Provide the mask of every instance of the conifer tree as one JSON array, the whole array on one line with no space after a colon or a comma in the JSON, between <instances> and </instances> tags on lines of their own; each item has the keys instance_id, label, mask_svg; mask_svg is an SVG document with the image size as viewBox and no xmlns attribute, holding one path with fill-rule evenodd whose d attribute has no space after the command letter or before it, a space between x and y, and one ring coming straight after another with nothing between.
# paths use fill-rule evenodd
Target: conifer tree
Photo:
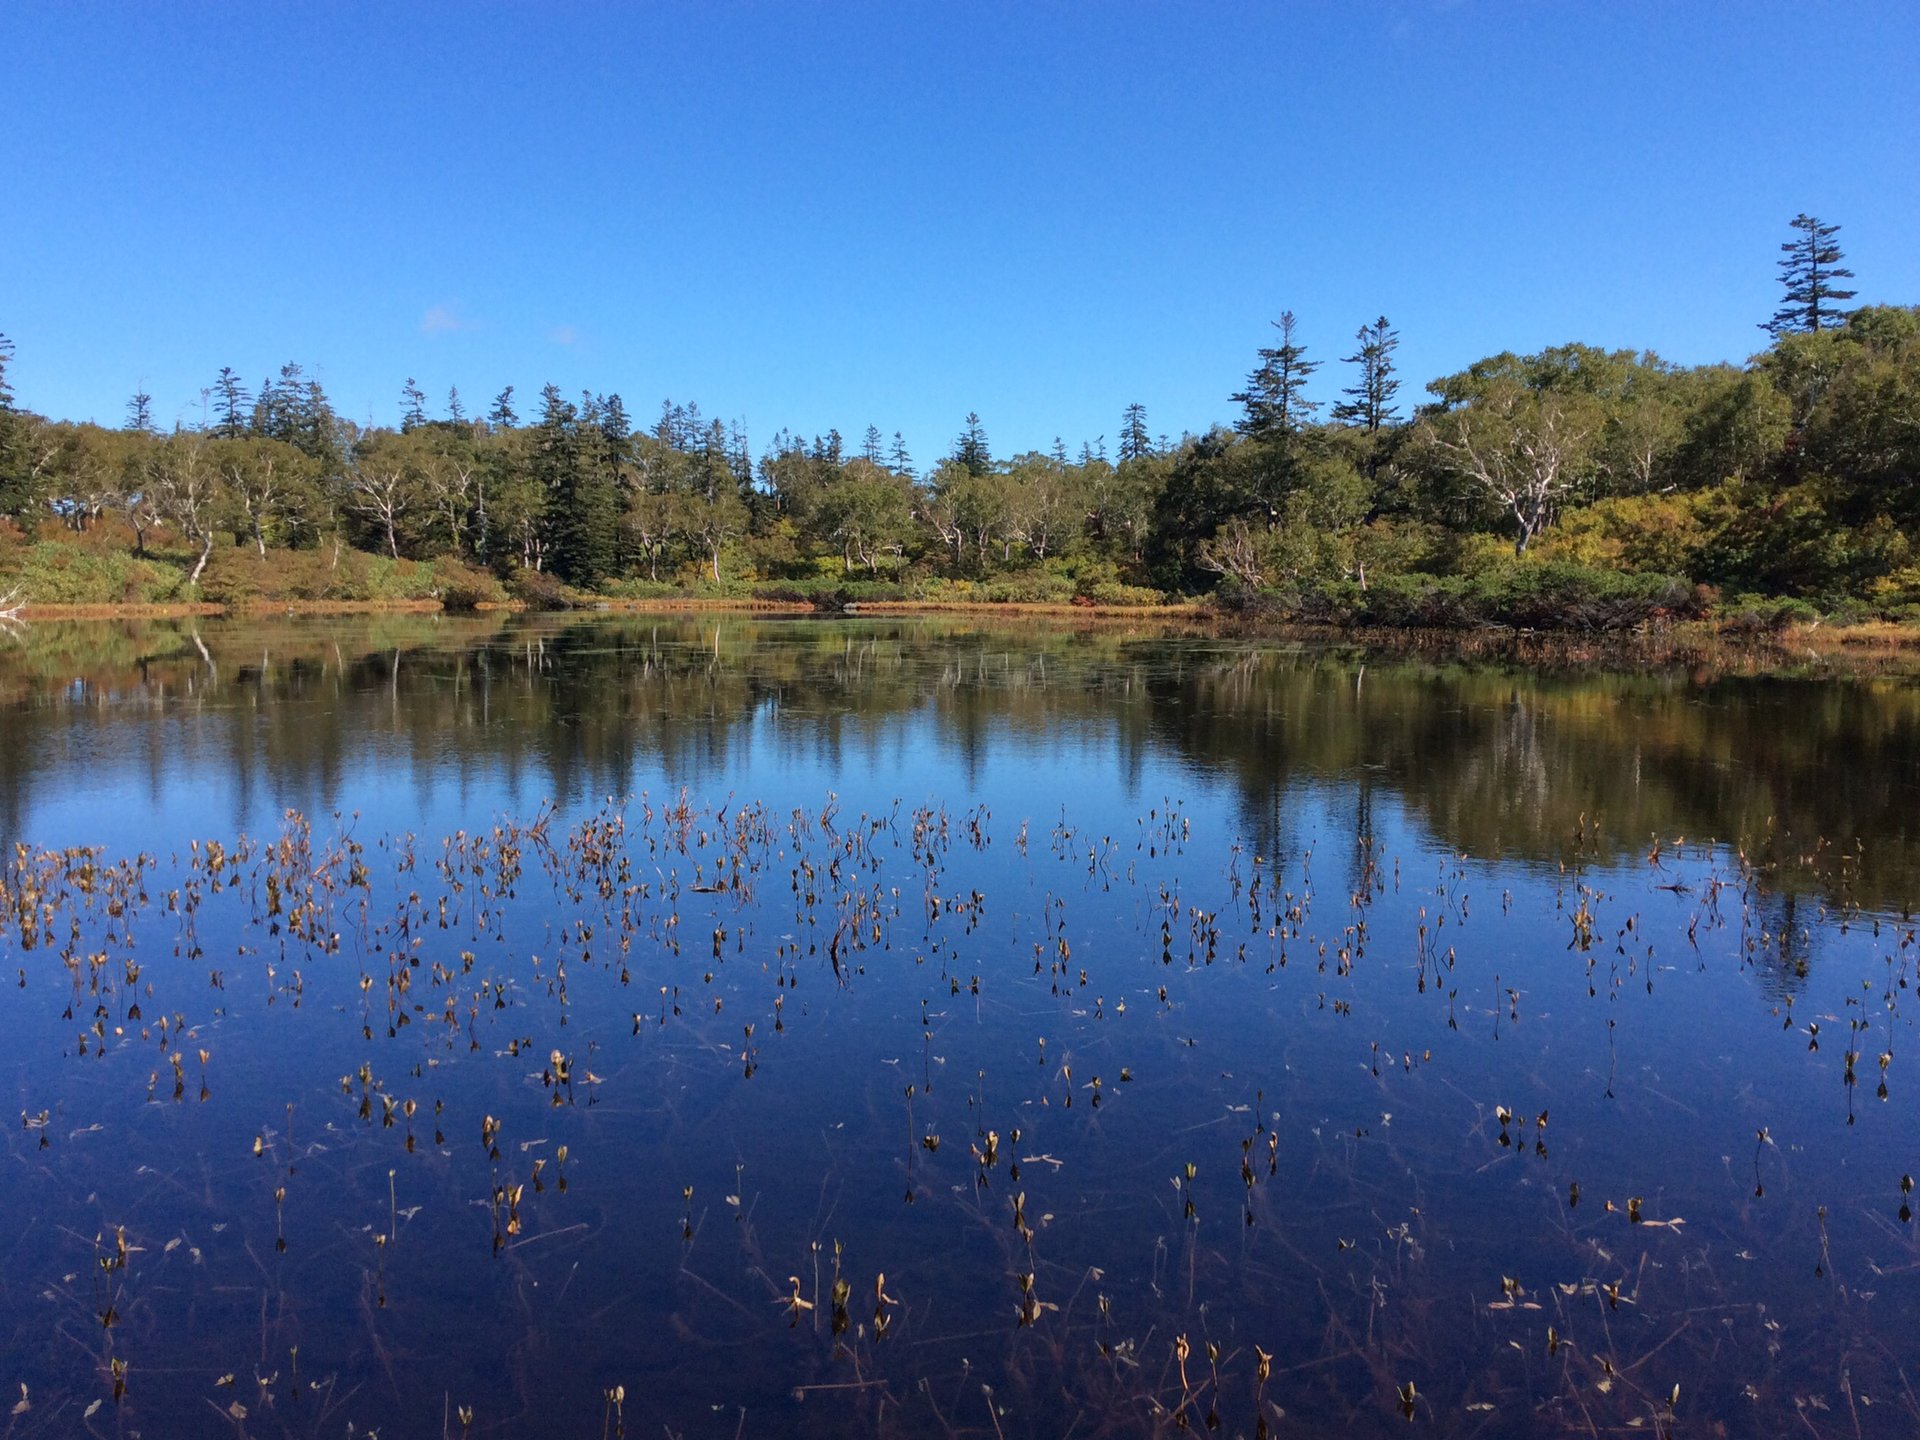
<instances>
[{"instance_id":1,"label":"conifer tree","mask_svg":"<svg viewBox=\"0 0 1920 1440\"><path fill-rule=\"evenodd\" d=\"M956 440L952 458L971 474L977 476L988 473L993 465L987 438L978 413L968 412L964 430Z\"/></svg>"},{"instance_id":2,"label":"conifer tree","mask_svg":"<svg viewBox=\"0 0 1920 1440\"><path fill-rule=\"evenodd\" d=\"M409 376L402 392L403 403L401 425L402 433L408 433L427 423L424 408L426 396L413 378Z\"/></svg>"},{"instance_id":3,"label":"conifer tree","mask_svg":"<svg viewBox=\"0 0 1920 1440\"><path fill-rule=\"evenodd\" d=\"M232 366L222 367L216 380L214 390L219 419L214 429L221 438L238 438L246 429L252 405L252 396Z\"/></svg>"},{"instance_id":4,"label":"conifer tree","mask_svg":"<svg viewBox=\"0 0 1920 1440\"><path fill-rule=\"evenodd\" d=\"M893 435L889 456L889 468L897 474L910 475L913 470L912 458L904 440L902 432L896 430Z\"/></svg>"},{"instance_id":5,"label":"conifer tree","mask_svg":"<svg viewBox=\"0 0 1920 1440\"><path fill-rule=\"evenodd\" d=\"M1840 303L1855 297L1856 290L1839 288L1835 282L1854 278L1851 270L1840 265L1845 256L1834 240L1840 226L1821 223L1817 218L1801 212L1789 223L1798 236L1779 245L1784 257L1778 262L1784 291L1783 302L1772 318L1760 326L1776 339L1791 333L1811 333L1842 326L1848 313Z\"/></svg>"},{"instance_id":6,"label":"conifer tree","mask_svg":"<svg viewBox=\"0 0 1920 1440\"><path fill-rule=\"evenodd\" d=\"M1135 402L1125 407L1119 442L1119 456L1122 463L1149 457L1153 452L1154 446L1147 428L1145 405Z\"/></svg>"},{"instance_id":7,"label":"conifer tree","mask_svg":"<svg viewBox=\"0 0 1920 1440\"><path fill-rule=\"evenodd\" d=\"M1393 356L1400 339L1385 317L1381 316L1373 324L1362 326L1357 333L1358 348L1354 354L1343 358L1343 363L1359 365L1359 373L1354 384L1342 392L1347 398L1334 405L1331 415L1336 423L1355 426L1373 434L1395 419L1393 404L1400 383L1396 377Z\"/></svg>"},{"instance_id":8,"label":"conifer tree","mask_svg":"<svg viewBox=\"0 0 1920 1440\"><path fill-rule=\"evenodd\" d=\"M1304 386L1319 364L1305 359L1305 348L1295 340L1296 319L1289 309L1273 324L1281 333L1281 344L1257 351L1261 363L1250 373L1246 388L1229 398L1242 405L1244 413L1236 428L1253 439L1285 438L1310 421L1319 404L1304 397Z\"/></svg>"},{"instance_id":9,"label":"conifer tree","mask_svg":"<svg viewBox=\"0 0 1920 1440\"><path fill-rule=\"evenodd\" d=\"M126 429L136 432L152 432L154 428L151 405L151 395L143 388L136 391L127 403L127 420Z\"/></svg>"},{"instance_id":10,"label":"conifer tree","mask_svg":"<svg viewBox=\"0 0 1920 1440\"><path fill-rule=\"evenodd\" d=\"M466 419L466 414L456 386L451 386L449 392L447 402L447 409L448 417L454 424L463 424Z\"/></svg>"},{"instance_id":11,"label":"conifer tree","mask_svg":"<svg viewBox=\"0 0 1920 1440\"><path fill-rule=\"evenodd\" d=\"M0 334L0 513L15 515L23 514L31 503L25 468L20 462L20 424L14 412L14 395L8 376L8 370L15 353L13 342L4 334Z\"/></svg>"},{"instance_id":12,"label":"conifer tree","mask_svg":"<svg viewBox=\"0 0 1920 1440\"><path fill-rule=\"evenodd\" d=\"M591 424L584 425L580 411L562 397L558 387L549 383L542 391L542 409L532 453L534 475L545 496L546 549L555 572L574 586L591 587L613 571L617 536L617 506L611 477L603 464L590 463L599 457L583 452L601 449L597 408ZM583 445L583 428L591 434L592 446Z\"/></svg>"},{"instance_id":13,"label":"conifer tree","mask_svg":"<svg viewBox=\"0 0 1920 1440\"><path fill-rule=\"evenodd\" d=\"M498 429L512 429L518 424L518 417L513 405L514 386L510 384L502 389L496 397L488 414L489 423Z\"/></svg>"}]
</instances>

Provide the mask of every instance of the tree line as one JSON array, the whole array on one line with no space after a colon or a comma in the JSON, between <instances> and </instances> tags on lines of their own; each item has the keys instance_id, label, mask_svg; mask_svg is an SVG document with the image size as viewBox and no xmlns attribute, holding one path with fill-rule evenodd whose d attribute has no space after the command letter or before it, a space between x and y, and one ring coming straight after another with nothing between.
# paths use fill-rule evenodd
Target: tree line
<instances>
[{"instance_id":1,"label":"tree line","mask_svg":"<svg viewBox=\"0 0 1920 1440\"><path fill-rule=\"evenodd\" d=\"M918 468L900 436L778 433L756 458L741 427L705 417L697 405L664 403L652 425L636 424L619 394L543 392L524 411L511 385L475 414L454 391L436 406L408 379L394 426L358 425L336 412L319 380L292 363L253 389L229 366L213 378L203 423L159 431L148 394L133 395L121 428L45 419L16 406L6 375L12 349L0 338L0 510L31 536L52 527L123 535L134 554L171 556L192 586L227 547L458 561L514 581L546 576L586 592L763 581L899 585L929 578L1121 599L1151 591L1316 598L1366 592L1396 577L1458 577L1549 563L1620 575L1659 575L1736 592L1920 604L1920 308L1853 308L1836 227L1802 214L1782 250L1782 305L1766 323L1768 346L1744 364L1676 366L1651 353L1569 344L1528 354L1500 353L1427 383L1422 403L1404 404L1394 325L1383 315L1361 325L1338 359L1338 399L1325 406L1312 392L1323 365L1288 312L1235 393L1233 424L1156 436L1138 403L1121 410L1116 439L999 456L979 416L969 413L945 456Z\"/></svg>"}]
</instances>

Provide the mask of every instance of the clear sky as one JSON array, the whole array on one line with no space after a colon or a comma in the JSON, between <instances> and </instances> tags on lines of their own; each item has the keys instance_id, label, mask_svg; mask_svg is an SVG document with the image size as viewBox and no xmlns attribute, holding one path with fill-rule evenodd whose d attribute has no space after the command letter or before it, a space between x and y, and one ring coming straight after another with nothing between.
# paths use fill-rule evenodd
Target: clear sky
<instances>
[{"instance_id":1,"label":"clear sky","mask_svg":"<svg viewBox=\"0 0 1920 1440\"><path fill-rule=\"evenodd\" d=\"M1777 247L1798 210L1838 222L1863 301L1920 303L1920 2L1710 3L1127 3L398 4L64 4L0 3L0 329L15 339L18 402L51 415L120 423L127 395L144 383L162 423L200 419L200 391L226 363L254 382L292 359L321 374L343 413L393 423L409 375L437 402L454 383L474 409L508 382L529 405L542 383L620 393L643 421L668 397L747 424L757 451L777 428L904 431L917 461L931 461L977 409L998 454L1116 434L1123 405L1144 402L1152 429L1176 434L1223 419L1272 317L1291 307L1313 356L1336 363L1359 325L1384 312L1400 328L1407 390L1487 353L1579 340L1692 362L1746 357L1775 301ZM1344 384L1332 362L1316 378L1322 399Z\"/></svg>"}]
</instances>

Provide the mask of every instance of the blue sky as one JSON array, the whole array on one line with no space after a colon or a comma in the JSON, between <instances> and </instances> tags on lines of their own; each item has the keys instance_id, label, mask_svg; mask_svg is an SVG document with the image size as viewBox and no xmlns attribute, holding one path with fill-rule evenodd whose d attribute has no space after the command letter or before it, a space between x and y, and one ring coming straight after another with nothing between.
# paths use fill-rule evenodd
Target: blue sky
<instances>
[{"instance_id":1,"label":"blue sky","mask_svg":"<svg viewBox=\"0 0 1920 1440\"><path fill-rule=\"evenodd\" d=\"M409 375L438 401L454 383L474 408L509 382L529 404L542 383L617 392L648 420L665 396L747 424L757 450L779 428L902 431L923 464L978 410L997 453L1116 434L1121 407L1138 399L1158 432L1221 421L1274 316L1294 309L1330 399L1356 327L1383 312L1400 328L1407 392L1486 353L1579 340L1692 362L1745 357L1775 302L1777 246L1800 209L1837 222L1864 301L1920 303L1920 4L1733 3L921 4L58 4L11 0L0 9L6 183L0 216L0 328L16 341L19 403L58 416L115 422L143 383L162 422L199 420L201 388L227 363L254 381L293 359L320 373L345 414L392 423Z\"/></svg>"}]
</instances>

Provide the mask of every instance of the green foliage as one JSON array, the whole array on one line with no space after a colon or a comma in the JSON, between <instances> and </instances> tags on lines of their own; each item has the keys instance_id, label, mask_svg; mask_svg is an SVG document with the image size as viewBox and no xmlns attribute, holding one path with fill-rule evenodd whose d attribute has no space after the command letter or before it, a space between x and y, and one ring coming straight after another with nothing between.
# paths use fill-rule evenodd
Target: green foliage
<instances>
[{"instance_id":1,"label":"green foliage","mask_svg":"<svg viewBox=\"0 0 1920 1440\"><path fill-rule=\"evenodd\" d=\"M1238 591L1238 607L1305 621L1391 628L1454 628L1494 625L1531 629L1618 630L1697 613L1694 588L1677 576L1627 575L1560 562L1511 562L1499 568L1471 575L1389 574L1362 586L1349 580L1257 594Z\"/></svg>"},{"instance_id":2,"label":"green foliage","mask_svg":"<svg viewBox=\"0 0 1920 1440\"><path fill-rule=\"evenodd\" d=\"M153 434L137 404L128 429L48 421L0 400L0 508L52 548L22 538L0 564L31 602L203 597L237 602L437 598L454 605L587 603L596 595L790 598L833 605L868 597L1036 603L1141 603L1207 591L1354 622L1543 624L1555 604L1580 626L1670 610L1669 579L1886 615L1920 603L1920 309L1880 306L1789 328L1748 365L1674 366L1649 353L1572 344L1489 356L1429 385L1430 403L1403 423L1393 416L1395 334L1383 317L1362 328L1336 424L1315 421L1306 343L1289 315L1239 393L1240 427L1154 441L1137 404L1121 415L1116 464L1099 444L994 457L979 417L970 415L950 457L925 475L875 425L852 452L839 435L778 435L754 465L741 431L669 402L652 429L634 430L619 396L543 391L538 415L522 426L506 391L481 421L450 399L447 418L432 418L415 386L402 427L359 429L336 415L320 386L291 364L249 398L235 370L223 372L209 429Z\"/></svg>"},{"instance_id":3,"label":"green foliage","mask_svg":"<svg viewBox=\"0 0 1920 1440\"><path fill-rule=\"evenodd\" d=\"M180 565L159 560L138 558L125 548L108 550L78 545L65 540L43 540L13 549L0 557L6 576L0 588L15 589L38 604L77 605L142 604L165 603L183 598L184 572Z\"/></svg>"}]
</instances>

